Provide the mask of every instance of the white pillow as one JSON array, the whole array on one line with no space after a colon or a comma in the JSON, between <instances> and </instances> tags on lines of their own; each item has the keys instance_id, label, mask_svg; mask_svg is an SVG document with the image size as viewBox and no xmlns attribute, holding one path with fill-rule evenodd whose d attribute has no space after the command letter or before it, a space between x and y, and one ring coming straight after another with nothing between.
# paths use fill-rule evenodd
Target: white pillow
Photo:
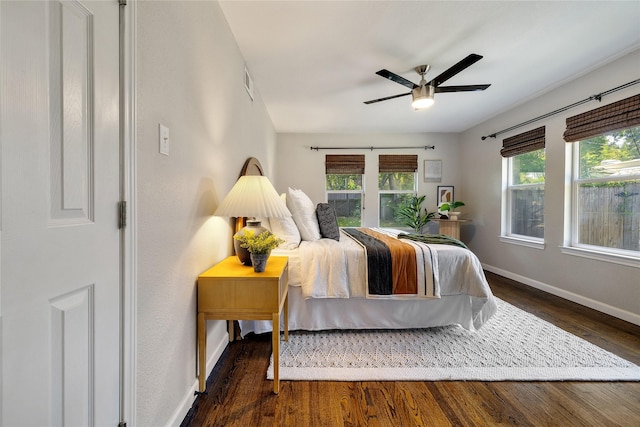
<instances>
[{"instance_id":1,"label":"white pillow","mask_svg":"<svg viewBox=\"0 0 640 427\"><path fill-rule=\"evenodd\" d=\"M274 235L286 241L278 247L285 249L294 249L298 247L301 240L301 237L298 229L292 217L288 217L278 218L274 217L270 219L271 230Z\"/></svg>"},{"instance_id":2,"label":"white pillow","mask_svg":"<svg viewBox=\"0 0 640 427\"><path fill-rule=\"evenodd\" d=\"M313 241L317 240L321 238L319 226L315 210L315 205L302 190L289 188L286 199L287 206L291 212L295 223L300 233L302 240Z\"/></svg>"}]
</instances>

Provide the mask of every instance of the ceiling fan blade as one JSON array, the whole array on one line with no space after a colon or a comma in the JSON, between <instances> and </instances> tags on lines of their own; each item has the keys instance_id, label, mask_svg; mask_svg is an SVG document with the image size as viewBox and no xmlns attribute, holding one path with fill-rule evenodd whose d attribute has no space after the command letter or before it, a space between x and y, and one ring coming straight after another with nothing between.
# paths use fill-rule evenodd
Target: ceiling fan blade
<instances>
[{"instance_id":1,"label":"ceiling fan blade","mask_svg":"<svg viewBox=\"0 0 640 427\"><path fill-rule=\"evenodd\" d=\"M458 92L473 91L481 91L486 89L492 85L488 84L483 84L481 85L473 85L451 86L444 86L436 87L435 90L436 93Z\"/></svg>"},{"instance_id":2,"label":"ceiling fan blade","mask_svg":"<svg viewBox=\"0 0 640 427\"><path fill-rule=\"evenodd\" d=\"M418 86L412 82L396 74L385 69L383 69L375 73L378 75L385 78L400 84L410 89L414 89Z\"/></svg>"},{"instance_id":3,"label":"ceiling fan blade","mask_svg":"<svg viewBox=\"0 0 640 427\"><path fill-rule=\"evenodd\" d=\"M365 101L364 104L370 104L388 100L405 96L412 94L409 92L407 93L396 95L380 98L368 101Z\"/></svg>"},{"instance_id":4,"label":"ceiling fan blade","mask_svg":"<svg viewBox=\"0 0 640 427\"><path fill-rule=\"evenodd\" d=\"M462 71L472 65L476 62L483 58L483 56L476 54L470 54L465 58L446 70L435 78L429 83L433 85L437 88L438 86Z\"/></svg>"}]
</instances>

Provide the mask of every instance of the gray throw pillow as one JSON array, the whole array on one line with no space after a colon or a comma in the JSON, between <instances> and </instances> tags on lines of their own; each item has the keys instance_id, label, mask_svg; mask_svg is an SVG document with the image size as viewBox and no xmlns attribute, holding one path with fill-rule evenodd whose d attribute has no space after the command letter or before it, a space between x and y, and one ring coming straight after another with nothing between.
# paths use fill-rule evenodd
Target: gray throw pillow
<instances>
[{"instance_id":1,"label":"gray throw pillow","mask_svg":"<svg viewBox=\"0 0 640 427\"><path fill-rule=\"evenodd\" d=\"M340 233L335 210L329 203L319 203L316 208L316 212L321 236L325 238L330 238L339 241L340 239Z\"/></svg>"}]
</instances>

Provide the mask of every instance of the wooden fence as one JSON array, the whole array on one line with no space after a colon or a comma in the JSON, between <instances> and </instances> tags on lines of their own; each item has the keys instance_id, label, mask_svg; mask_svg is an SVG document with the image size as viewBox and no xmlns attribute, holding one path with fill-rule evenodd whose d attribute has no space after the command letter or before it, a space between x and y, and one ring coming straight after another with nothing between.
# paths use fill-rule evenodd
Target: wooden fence
<instances>
[{"instance_id":1,"label":"wooden fence","mask_svg":"<svg viewBox=\"0 0 640 427\"><path fill-rule=\"evenodd\" d=\"M595 185L587 184L580 186L578 196L580 201L579 242L584 244L635 251L640 251L640 182L622 182L617 185ZM512 210L511 232L515 234L544 238L544 189L529 189L514 190Z\"/></svg>"},{"instance_id":2,"label":"wooden fence","mask_svg":"<svg viewBox=\"0 0 640 427\"><path fill-rule=\"evenodd\" d=\"M636 251L640 251L640 182L628 182L610 186L600 186L584 185L579 188L580 209L579 238L580 243L585 244Z\"/></svg>"},{"instance_id":3,"label":"wooden fence","mask_svg":"<svg viewBox=\"0 0 640 427\"><path fill-rule=\"evenodd\" d=\"M544 238L544 189L538 188L527 188L513 191L511 223L511 233L526 236L540 238Z\"/></svg>"}]
</instances>

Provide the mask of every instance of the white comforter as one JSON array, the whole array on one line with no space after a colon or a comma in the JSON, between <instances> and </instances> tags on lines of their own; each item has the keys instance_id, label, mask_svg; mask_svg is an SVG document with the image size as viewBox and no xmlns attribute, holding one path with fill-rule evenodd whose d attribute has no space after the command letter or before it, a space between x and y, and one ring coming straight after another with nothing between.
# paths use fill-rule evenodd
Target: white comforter
<instances>
[{"instance_id":1,"label":"white comforter","mask_svg":"<svg viewBox=\"0 0 640 427\"><path fill-rule=\"evenodd\" d=\"M321 239L313 242L303 241L297 250L277 250L272 254L289 256L289 286L301 286L303 298L367 298L366 255L363 248L342 231L340 241L329 239ZM488 299L491 293L479 260L471 251L456 246L446 245L426 245L434 255L431 262L424 264L425 268L424 274L429 277L432 270L435 274L434 294L429 297L438 298L442 295L466 295ZM376 231L396 235L399 231L376 229Z\"/></svg>"}]
</instances>

